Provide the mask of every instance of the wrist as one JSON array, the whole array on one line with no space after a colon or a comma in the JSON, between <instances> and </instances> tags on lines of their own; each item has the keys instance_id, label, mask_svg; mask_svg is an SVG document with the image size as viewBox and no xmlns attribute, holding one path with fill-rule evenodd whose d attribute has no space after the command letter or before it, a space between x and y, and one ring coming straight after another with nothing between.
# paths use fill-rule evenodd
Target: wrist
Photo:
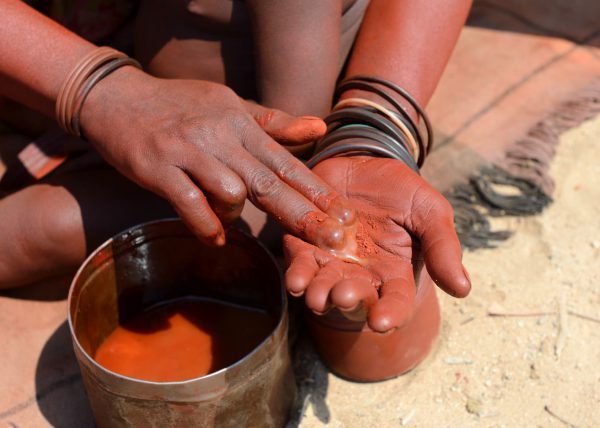
<instances>
[{"instance_id":1,"label":"wrist","mask_svg":"<svg viewBox=\"0 0 600 428\"><path fill-rule=\"evenodd\" d=\"M155 78L134 67L126 66L116 70L97 83L90 92L82 107L80 118L80 123L83 134L92 141L102 140L106 135L115 129L119 129L123 122L126 127L138 105L153 97L153 92Z\"/></svg>"}]
</instances>

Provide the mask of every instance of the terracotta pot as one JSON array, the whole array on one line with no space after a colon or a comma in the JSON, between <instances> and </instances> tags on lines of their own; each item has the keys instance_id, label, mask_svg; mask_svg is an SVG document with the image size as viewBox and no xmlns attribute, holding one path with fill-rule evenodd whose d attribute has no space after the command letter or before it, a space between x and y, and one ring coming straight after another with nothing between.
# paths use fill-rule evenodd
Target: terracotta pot
<instances>
[{"instance_id":1,"label":"terracotta pot","mask_svg":"<svg viewBox=\"0 0 600 428\"><path fill-rule=\"evenodd\" d=\"M279 269L270 253L253 237L234 230L228 232L226 246L218 248L204 246L177 220L163 220L142 225L126 231L103 244L84 263L73 280L69 296L69 323L76 355L97 425L101 427L214 427L264 426L276 428L285 424L295 397L295 388L287 341L288 323L287 302ZM99 365L92 357L100 344L117 326L121 317L157 303L188 296L210 297L264 310L275 320L275 326L267 338L242 359L223 369L195 379L175 382L157 382L135 379L112 372Z\"/></svg>"},{"instance_id":2,"label":"terracotta pot","mask_svg":"<svg viewBox=\"0 0 600 428\"><path fill-rule=\"evenodd\" d=\"M320 317L307 310L307 320L318 351L325 363L332 372L346 379L357 381L380 381L398 376L415 367L428 355L438 335L440 326L440 311L434 284L425 270L419 279L413 316L407 320L403 326L382 334L371 330L364 322L349 321L337 310L333 310Z\"/></svg>"}]
</instances>

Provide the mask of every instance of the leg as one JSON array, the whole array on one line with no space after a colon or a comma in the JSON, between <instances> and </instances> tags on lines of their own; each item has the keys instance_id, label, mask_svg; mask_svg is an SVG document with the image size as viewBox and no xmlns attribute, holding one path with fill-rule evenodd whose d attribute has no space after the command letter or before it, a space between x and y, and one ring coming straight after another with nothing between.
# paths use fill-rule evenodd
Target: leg
<instances>
[{"instance_id":1,"label":"leg","mask_svg":"<svg viewBox=\"0 0 600 428\"><path fill-rule=\"evenodd\" d=\"M101 169L73 171L57 176L45 183L31 186L10 195L0 200L0 282L0 289L25 284L51 276L73 271L84 259L89 252L102 242L122 230L141 222L174 215L173 211L166 202L138 187L111 169L106 167Z\"/></svg>"}]
</instances>

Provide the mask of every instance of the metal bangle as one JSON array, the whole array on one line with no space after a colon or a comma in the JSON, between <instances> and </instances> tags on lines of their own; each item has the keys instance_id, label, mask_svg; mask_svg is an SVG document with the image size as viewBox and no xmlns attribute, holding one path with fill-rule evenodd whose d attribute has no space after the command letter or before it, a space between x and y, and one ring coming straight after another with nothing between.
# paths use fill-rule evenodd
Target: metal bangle
<instances>
[{"instance_id":1,"label":"metal bangle","mask_svg":"<svg viewBox=\"0 0 600 428\"><path fill-rule=\"evenodd\" d=\"M376 76L362 75L355 75L345 80L358 80L382 85L394 91L406 99L417 112L423 120L428 134L426 154L429 154L433 144L433 130L428 117L424 110L414 98L410 94L410 93L398 85L388 80Z\"/></svg>"},{"instance_id":2,"label":"metal bangle","mask_svg":"<svg viewBox=\"0 0 600 428\"><path fill-rule=\"evenodd\" d=\"M313 155L315 156L326 150L333 145L343 141L359 139L359 141L374 141L384 146L393 153L392 158L402 161L416 172L420 171L418 166L406 147L402 142L396 140L388 135L377 129L362 125L349 125L342 128L340 128L327 135L321 140L318 151Z\"/></svg>"},{"instance_id":3,"label":"metal bangle","mask_svg":"<svg viewBox=\"0 0 600 428\"><path fill-rule=\"evenodd\" d=\"M130 57L121 57L106 63L99 68L88 78L80 92L74 104L73 113L71 121L71 128L73 132L77 137L81 137L80 120L80 116L84 103L94 86L107 76L119 68L126 66L133 66L139 69L142 68L139 62Z\"/></svg>"},{"instance_id":4,"label":"metal bangle","mask_svg":"<svg viewBox=\"0 0 600 428\"><path fill-rule=\"evenodd\" d=\"M393 137L400 140L403 138L404 134L398 130L397 125L376 111L368 110L364 108L351 107L336 111L325 118L325 121L328 126L328 133L346 125L359 124L361 123L376 128Z\"/></svg>"},{"instance_id":5,"label":"metal bangle","mask_svg":"<svg viewBox=\"0 0 600 428\"><path fill-rule=\"evenodd\" d=\"M385 91L367 82L351 80L346 80L340 83L336 89L335 96L337 99L344 92L351 89L357 89L372 93L379 96L386 101L403 116L411 124L410 128L414 130L413 134L416 138L416 140L424 156L426 152L426 144L423 135L414 119L409 115L404 106L399 103L396 99ZM422 163L424 159L420 161Z\"/></svg>"},{"instance_id":6,"label":"metal bangle","mask_svg":"<svg viewBox=\"0 0 600 428\"><path fill-rule=\"evenodd\" d=\"M321 162L334 156L350 153L365 152L374 154L380 156L399 160L394 152L384 145L373 141L366 141L357 139L337 143L320 152L314 156L306 163L308 167L312 168ZM418 174L418 169L416 171Z\"/></svg>"},{"instance_id":7,"label":"metal bangle","mask_svg":"<svg viewBox=\"0 0 600 428\"><path fill-rule=\"evenodd\" d=\"M400 130L405 136L412 148L413 156L418 160L417 163L421 166L424 160L424 150L422 146L416 142L407 126L394 115L390 110L375 102L361 98L349 98L341 101L336 104L333 109L335 111L346 106L364 106L373 108L381 114L391 120Z\"/></svg>"}]
</instances>

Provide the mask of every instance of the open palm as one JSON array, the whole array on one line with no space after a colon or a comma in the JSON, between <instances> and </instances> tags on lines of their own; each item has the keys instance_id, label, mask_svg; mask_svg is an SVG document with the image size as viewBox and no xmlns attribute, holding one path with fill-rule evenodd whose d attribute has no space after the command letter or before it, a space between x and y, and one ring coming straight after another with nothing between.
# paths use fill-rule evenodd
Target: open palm
<instances>
[{"instance_id":1,"label":"open palm","mask_svg":"<svg viewBox=\"0 0 600 428\"><path fill-rule=\"evenodd\" d=\"M397 160L365 157L345 157L325 160L314 168L314 172L351 202L356 210L355 236L358 255L363 263L349 263L292 235L285 235L284 246L289 266L286 275L286 285L290 293L297 296L304 294L307 307L316 313L324 313L335 306L350 318L367 317L369 325L373 330L383 332L400 325L411 316L416 290L415 282L425 261L429 274L438 286L453 296L464 297L470 292L470 281L461 261L461 248L453 226L453 210L444 197L405 165Z\"/></svg>"}]
</instances>

